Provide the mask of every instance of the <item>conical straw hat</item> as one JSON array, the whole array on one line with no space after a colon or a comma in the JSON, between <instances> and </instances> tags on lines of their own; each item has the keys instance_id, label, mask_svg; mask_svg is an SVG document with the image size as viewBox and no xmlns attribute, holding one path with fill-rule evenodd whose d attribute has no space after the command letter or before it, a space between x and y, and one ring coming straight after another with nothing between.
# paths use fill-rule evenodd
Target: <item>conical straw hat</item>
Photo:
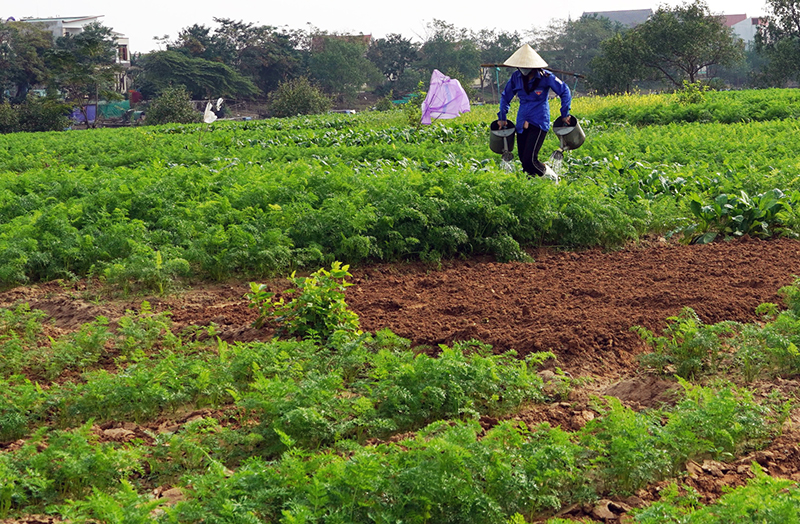
<instances>
[{"instance_id":1,"label":"conical straw hat","mask_svg":"<svg viewBox=\"0 0 800 524\"><path fill-rule=\"evenodd\" d=\"M547 64L537 52L533 50L530 45L524 44L505 61L503 65L510 67L525 68L543 68L547 66Z\"/></svg>"}]
</instances>

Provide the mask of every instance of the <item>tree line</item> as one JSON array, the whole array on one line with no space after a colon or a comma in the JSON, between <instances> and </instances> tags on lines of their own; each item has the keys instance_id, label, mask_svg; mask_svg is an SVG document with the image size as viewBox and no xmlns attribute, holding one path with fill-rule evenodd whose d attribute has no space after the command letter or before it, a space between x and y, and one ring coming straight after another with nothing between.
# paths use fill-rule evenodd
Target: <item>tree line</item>
<instances>
[{"instance_id":1,"label":"tree line","mask_svg":"<svg viewBox=\"0 0 800 524\"><path fill-rule=\"evenodd\" d=\"M501 63L525 42L530 43L553 68L585 75L582 87L600 94L624 92L639 88L678 89L686 82L703 82L720 86L749 87L783 86L800 80L800 0L767 0L768 15L762 19L754 42L747 47L702 0L695 0L676 7L660 6L648 20L632 28L601 17L586 15L576 19L554 20L547 27L524 33L486 29L475 32L440 20L432 20L421 43L396 33L372 40L361 35L334 35L318 29L294 30L215 17L216 28L196 24L181 30L174 41L165 36L159 40L164 49L132 57L130 68L123 72L115 62L115 43L111 29L98 24L88 25L81 34L53 39L49 32L27 22L0 22L0 103L23 104L34 87L45 89L50 96L79 107L82 101L113 98L118 75L127 74L132 87L151 100L170 88L181 87L193 99L217 98L269 101L283 88L310 85L323 96L346 104L365 88L378 97L398 97L415 91L437 69L469 86L477 79L481 90L501 88L511 70L484 68L480 65Z\"/></svg>"}]
</instances>

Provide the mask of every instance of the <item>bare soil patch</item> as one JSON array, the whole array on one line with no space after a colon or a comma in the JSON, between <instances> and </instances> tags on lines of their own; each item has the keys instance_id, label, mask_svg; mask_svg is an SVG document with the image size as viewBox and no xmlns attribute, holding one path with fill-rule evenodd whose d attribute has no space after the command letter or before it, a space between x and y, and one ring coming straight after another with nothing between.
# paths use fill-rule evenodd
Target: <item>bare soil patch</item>
<instances>
[{"instance_id":1,"label":"bare soil patch","mask_svg":"<svg viewBox=\"0 0 800 524\"><path fill-rule=\"evenodd\" d=\"M522 357L536 351L552 351L557 357L556 366L573 377L585 378L584 386L573 391L561 402L537 407L515 416L531 425L544 422L570 430L578 429L595 415L587 403L591 395L614 395L636 410L671 401L673 383L640 373L636 356L649 349L630 328L638 324L660 334L668 317L676 315L684 307L692 307L706 324L727 320L747 322L756 320L755 307L764 302L782 303L777 291L800 275L800 242L788 239L761 241L746 238L739 241L692 246L656 241L611 252L596 250L569 253L550 249L533 250L531 263L498 263L488 259L450 260L438 266L421 263L379 264L353 268L346 302L359 316L363 330L373 332L386 328L431 352L459 340L476 339L492 345L497 353L513 349ZM215 323L221 338L229 342L269 340L275 333L250 327L257 315L243 295L249 291L248 281L196 286L171 296L92 300L92 286L80 281L74 284L50 283L0 292L0 306L9 307L21 301L48 313L56 323L50 329L58 333L69 332L103 314L113 323L128 310L139 310L142 300L149 301L154 311L170 311L176 330ZM800 480L800 420L790 419L784 434L767 449L732 464L691 464L686 479L709 503L720 496L723 486L741 486L751 475L748 465L755 460L774 475ZM624 508L656 499L660 486L654 486L630 500L608 501L603 508L570 508L563 517L588 517L614 523ZM141 428L120 422L97 428L103 438L122 441L143 435ZM777 387L792 395L797 389L793 381L760 385L765 391ZM279 292L288 288L286 278L266 282L271 289ZM486 418L481 424L489 428L498 421ZM177 421L161 421L164 426L181 423Z\"/></svg>"}]
</instances>

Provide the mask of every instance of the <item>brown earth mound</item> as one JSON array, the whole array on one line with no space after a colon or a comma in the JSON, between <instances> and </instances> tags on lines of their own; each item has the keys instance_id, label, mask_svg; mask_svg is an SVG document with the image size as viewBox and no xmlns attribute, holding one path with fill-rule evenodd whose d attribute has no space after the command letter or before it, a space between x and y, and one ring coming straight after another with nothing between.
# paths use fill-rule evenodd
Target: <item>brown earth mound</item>
<instances>
[{"instance_id":1,"label":"brown earth mound","mask_svg":"<svg viewBox=\"0 0 800 524\"><path fill-rule=\"evenodd\" d=\"M533 263L501 263L485 260L444 261L439 267L420 263L371 265L352 269L346 302L359 315L362 329L371 332L386 328L420 346L436 347L460 340L476 339L492 345L497 352L515 349L521 357L535 351L551 351L557 355L559 367L575 376L619 377L636 368L635 356L648 348L630 327L640 325L660 334L668 317L678 314L683 307L692 307L704 323L714 323L724 320L755 321L755 307L764 302L782 303L777 290L792 283L800 272L800 242L787 239L764 241L747 239L735 242L688 246L662 242L611 252L599 251L565 252L543 249L532 252ZM154 311L170 310L176 327L216 324L222 338L228 341L268 340L274 333L250 327L257 315L243 295L250 290L247 282L198 286L168 297L139 297L122 300L93 300L85 282L73 286L56 283L16 288L0 294L0 308L22 301L51 315L58 331L70 331L102 314L113 322L128 310L138 310L143 300L149 301ZM265 282L271 290L280 292L289 286L286 278Z\"/></svg>"}]
</instances>

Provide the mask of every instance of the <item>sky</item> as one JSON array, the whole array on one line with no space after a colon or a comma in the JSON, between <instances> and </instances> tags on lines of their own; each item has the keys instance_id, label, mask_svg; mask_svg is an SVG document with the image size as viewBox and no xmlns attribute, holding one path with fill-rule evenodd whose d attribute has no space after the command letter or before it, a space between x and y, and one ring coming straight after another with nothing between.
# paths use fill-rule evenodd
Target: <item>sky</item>
<instances>
[{"instance_id":1,"label":"sky","mask_svg":"<svg viewBox=\"0 0 800 524\"><path fill-rule=\"evenodd\" d=\"M262 2L246 0L175 2L168 0L138 0L134 2L114 2L94 0L32 0L25 2L2 0L0 4L0 20L10 18L103 15L102 24L129 37L130 51L144 53L161 48L153 37L167 35L173 41L181 29L197 24L215 28L214 17L293 29L319 29L329 33L352 34L370 34L377 39L395 33L419 42L425 38L429 24L435 20L442 20L457 27L476 31L487 29L525 34L529 31L545 27L552 20L580 17L584 11L606 11L655 8L661 5L675 6L682 4L680 0L575 0L532 1L522 2L480 3L481 9L474 8L475 3L455 0L404 0L397 2L386 2L362 0L269 0ZM765 0L706 0L711 12L723 14L745 14L751 18L765 14Z\"/></svg>"}]
</instances>

